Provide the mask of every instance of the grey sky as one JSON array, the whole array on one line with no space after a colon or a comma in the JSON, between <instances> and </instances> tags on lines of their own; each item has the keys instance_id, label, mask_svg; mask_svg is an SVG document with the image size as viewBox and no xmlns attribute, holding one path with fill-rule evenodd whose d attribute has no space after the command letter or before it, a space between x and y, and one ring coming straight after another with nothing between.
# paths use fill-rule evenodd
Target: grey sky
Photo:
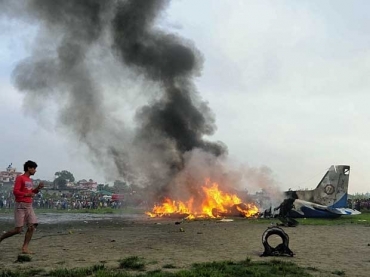
<instances>
[{"instance_id":1,"label":"grey sky","mask_svg":"<svg viewBox=\"0 0 370 277\"><path fill-rule=\"evenodd\" d=\"M369 1L284 1L184 0L173 2L161 20L161 27L193 41L204 57L203 73L197 80L197 86L201 96L208 102L215 115L218 130L211 140L221 140L228 146L230 158L253 167L268 166L283 189L314 188L331 164L347 164L351 165L350 192L368 192L368 172L370 141L369 121L370 113L368 107L370 82L367 76L370 65L370 35L367 30L370 19L366 13L370 5ZM54 172L65 169L74 173L77 179L90 178L105 181L101 169L90 164L86 148L72 141L59 130L54 130L52 109L46 110L38 120L23 111L23 94L18 93L11 82L11 73L18 61L28 55L36 29L22 23L2 19L1 23L0 44L0 121L2 127L0 151L0 167L4 168L11 162L20 169L24 160L33 159L40 164L38 177L52 179ZM41 128L37 120L44 122Z\"/></svg>"}]
</instances>

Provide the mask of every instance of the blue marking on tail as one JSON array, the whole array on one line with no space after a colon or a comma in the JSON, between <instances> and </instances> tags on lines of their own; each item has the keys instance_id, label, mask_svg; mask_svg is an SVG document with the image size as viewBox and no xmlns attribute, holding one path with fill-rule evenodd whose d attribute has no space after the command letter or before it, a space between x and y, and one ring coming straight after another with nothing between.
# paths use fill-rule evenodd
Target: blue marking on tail
<instances>
[{"instance_id":1,"label":"blue marking on tail","mask_svg":"<svg viewBox=\"0 0 370 277\"><path fill-rule=\"evenodd\" d=\"M348 195L346 192L341 199L340 199L331 206L328 207L337 208L342 208L347 207L347 201Z\"/></svg>"}]
</instances>

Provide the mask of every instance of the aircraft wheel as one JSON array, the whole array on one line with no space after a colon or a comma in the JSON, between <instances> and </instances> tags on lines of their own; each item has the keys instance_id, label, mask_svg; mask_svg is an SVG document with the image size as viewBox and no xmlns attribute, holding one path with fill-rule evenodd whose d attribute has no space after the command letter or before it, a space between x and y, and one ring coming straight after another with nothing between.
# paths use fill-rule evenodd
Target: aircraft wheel
<instances>
[{"instance_id":1,"label":"aircraft wheel","mask_svg":"<svg viewBox=\"0 0 370 277\"><path fill-rule=\"evenodd\" d=\"M295 254L289 249L288 243L289 245L289 236L282 228L275 226L272 227L268 227L265 231L262 236L262 242L265 249L264 253L260 255L263 256L282 256L286 255L291 257ZM275 247L275 248L268 244L268 238L272 235L277 235L282 239L282 243Z\"/></svg>"}]
</instances>

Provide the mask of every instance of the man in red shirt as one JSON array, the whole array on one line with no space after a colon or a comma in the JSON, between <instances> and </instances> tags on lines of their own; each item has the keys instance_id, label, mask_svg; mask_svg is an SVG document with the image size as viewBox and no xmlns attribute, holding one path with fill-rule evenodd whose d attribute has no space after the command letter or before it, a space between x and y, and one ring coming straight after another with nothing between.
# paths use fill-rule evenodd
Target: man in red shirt
<instances>
[{"instance_id":1,"label":"man in red shirt","mask_svg":"<svg viewBox=\"0 0 370 277\"><path fill-rule=\"evenodd\" d=\"M33 183L30 177L36 173L37 164L35 162L28 160L24 165L24 174L17 176L14 186L13 191L15 198L15 209L14 213L15 223L15 228L3 234L0 238L0 242L5 239L14 235L21 233L24 225L26 224L28 228L25 237L24 243L22 249L22 254L33 254L28 248L31 239L36 226L38 225L37 219L32 206L33 197L45 186L42 182L36 187L38 188L33 188Z\"/></svg>"}]
</instances>

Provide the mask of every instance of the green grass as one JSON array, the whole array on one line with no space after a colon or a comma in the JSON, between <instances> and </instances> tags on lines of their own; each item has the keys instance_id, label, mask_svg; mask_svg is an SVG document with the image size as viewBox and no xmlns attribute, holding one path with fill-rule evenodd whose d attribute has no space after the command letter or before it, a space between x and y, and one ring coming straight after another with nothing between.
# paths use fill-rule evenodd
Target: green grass
<instances>
[{"instance_id":1,"label":"green grass","mask_svg":"<svg viewBox=\"0 0 370 277\"><path fill-rule=\"evenodd\" d=\"M330 219L317 219L313 218L301 219L297 219L301 225L348 225L352 224L365 225L370 225L370 213L363 213L359 215L349 216L342 216L338 218Z\"/></svg>"},{"instance_id":2,"label":"green grass","mask_svg":"<svg viewBox=\"0 0 370 277\"><path fill-rule=\"evenodd\" d=\"M276 277L280 276L291 277L297 276L302 277L308 277L312 276L307 270L291 262L282 261L276 260L252 262L249 258L245 260L237 262L231 261L225 261L193 264L189 269L184 269L173 272L167 272L160 269L139 273L131 270L144 270L142 265L146 266L143 258L134 256L119 260L119 268L107 268L101 264L86 268L66 269L59 269L48 272L24 270L25 271L0 271L0 277L52 276L57 277L238 277L242 276L259 277ZM121 266L124 262L124 267ZM130 271L125 270L130 269ZM334 273L340 275L342 274Z\"/></svg>"},{"instance_id":3,"label":"green grass","mask_svg":"<svg viewBox=\"0 0 370 277\"><path fill-rule=\"evenodd\" d=\"M119 260L119 268L123 269L140 270L144 270L145 268L145 264L143 259L137 256L132 256L127 258Z\"/></svg>"},{"instance_id":4,"label":"green grass","mask_svg":"<svg viewBox=\"0 0 370 277\"><path fill-rule=\"evenodd\" d=\"M339 276L345 276L345 272L342 270L336 270L331 273Z\"/></svg>"},{"instance_id":5,"label":"green grass","mask_svg":"<svg viewBox=\"0 0 370 277\"><path fill-rule=\"evenodd\" d=\"M320 271L315 267L310 266L305 268L308 270L313 271Z\"/></svg>"},{"instance_id":6,"label":"green grass","mask_svg":"<svg viewBox=\"0 0 370 277\"><path fill-rule=\"evenodd\" d=\"M262 261L260 262L252 262L248 259L240 262L227 261L221 262L217 262L198 264L193 265L193 267L190 271L191 275L185 275L188 276L230 276L256 276L267 277L284 276L288 277L293 276L302 276L300 277L312 276L303 269L291 262L286 262L277 260L273 260L269 262Z\"/></svg>"},{"instance_id":7,"label":"green grass","mask_svg":"<svg viewBox=\"0 0 370 277\"><path fill-rule=\"evenodd\" d=\"M353 224L358 225L362 225L369 226L370 224L370 212L366 212L359 215L347 216L343 216L336 218L329 219L311 218L302 218L296 219L299 223L299 225L319 225L317 226L324 225L349 225ZM275 224L276 223L281 223L279 219L277 218L274 218L270 219L248 219L251 223L262 224L271 223Z\"/></svg>"},{"instance_id":8,"label":"green grass","mask_svg":"<svg viewBox=\"0 0 370 277\"><path fill-rule=\"evenodd\" d=\"M17 256L17 260L15 262L23 263L24 262L30 262L31 260L31 256L22 254L21 254Z\"/></svg>"},{"instance_id":9,"label":"green grass","mask_svg":"<svg viewBox=\"0 0 370 277\"><path fill-rule=\"evenodd\" d=\"M104 265L98 264L100 265L95 265L91 267L87 268L69 269L60 269L54 270L49 272L47 276L64 277L79 277L92 276L96 276L97 271L98 272L104 272L106 269Z\"/></svg>"},{"instance_id":10,"label":"green grass","mask_svg":"<svg viewBox=\"0 0 370 277\"><path fill-rule=\"evenodd\" d=\"M18 270L14 271L6 270L2 270L4 271L0 271L0 277L22 277L35 276L33 275L28 275L28 273L26 272L22 272Z\"/></svg>"},{"instance_id":11,"label":"green grass","mask_svg":"<svg viewBox=\"0 0 370 277\"><path fill-rule=\"evenodd\" d=\"M162 266L162 268L171 269L177 268L175 265L171 264L166 264Z\"/></svg>"}]
</instances>

